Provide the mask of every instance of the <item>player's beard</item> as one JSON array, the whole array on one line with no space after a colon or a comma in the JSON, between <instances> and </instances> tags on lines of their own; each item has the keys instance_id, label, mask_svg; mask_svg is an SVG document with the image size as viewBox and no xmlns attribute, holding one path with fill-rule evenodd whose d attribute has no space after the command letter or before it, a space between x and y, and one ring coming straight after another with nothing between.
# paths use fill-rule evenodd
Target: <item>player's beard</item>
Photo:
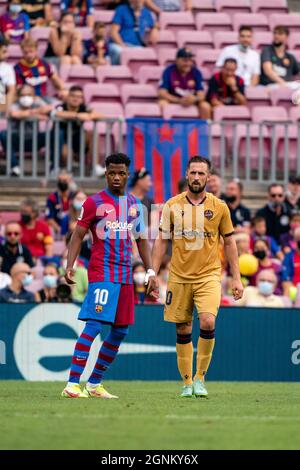
<instances>
[{"instance_id":1,"label":"player's beard","mask_svg":"<svg viewBox=\"0 0 300 470\"><path fill-rule=\"evenodd\" d=\"M203 186L202 187L199 183L199 185L195 185L191 184L188 183L188 187L190 191L194 194L198 194L202 193L205 189L207 182L207 180Z\"/></svg>"}]
</instances>

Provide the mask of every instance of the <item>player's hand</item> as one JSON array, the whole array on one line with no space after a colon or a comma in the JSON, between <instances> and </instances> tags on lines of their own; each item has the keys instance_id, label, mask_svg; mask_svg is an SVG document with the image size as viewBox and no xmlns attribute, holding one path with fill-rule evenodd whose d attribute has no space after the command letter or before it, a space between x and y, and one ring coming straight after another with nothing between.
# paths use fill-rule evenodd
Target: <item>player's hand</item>
<instances>
[{"instance_id":1,"label":"player's hand","mask_svg":"<svg viewBox=\"0 0 300 470\"><path fill-rule=\"evenodd\" d=\"M241 280L232 280L232 293L234 300L238 300L242 298L244 290L243 284L242 284Z\"/></svg>"},{"instance_id":2,"label":"player's hand","mask_svg":"<svg viewBox=\"0 0 300 470\"><path fill-rule=\"evenodd\" d=\"M73 268L69 268L67 267L66 269L65 276L64 276L67 283L67 284L72 285L76 284L76 282L71 278L73 278L75 274L75 270Z\"/></svg>"},{"instance_id":3,"label":"player's hand","mask_svg":"<svg viewBox=\"0 0 300 470\"><path fill-rule=\"evenodd\" d=\"M158 279L154 271L152 270L148 270L145 277L145 284L147 287L146 293L147 295L151 295L152 297L157 298L159 297L159 292Z\"/></svg>"}]
</instances>

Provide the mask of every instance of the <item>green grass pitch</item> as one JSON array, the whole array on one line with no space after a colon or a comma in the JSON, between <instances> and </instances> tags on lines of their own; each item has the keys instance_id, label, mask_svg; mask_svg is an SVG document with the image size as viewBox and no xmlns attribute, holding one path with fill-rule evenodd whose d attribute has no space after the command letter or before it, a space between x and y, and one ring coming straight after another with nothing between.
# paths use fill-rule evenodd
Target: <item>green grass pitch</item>
<instances>
[{"instance_id":1,"label":"green grass pitch","mask_svg":"<svg viewBox=\"0 0 300 470\"><path fill-rule=\"evenodd\" d=\"M108 390L120 396L120 400L86 399L66 399L60 398L63 383L50 383L14 381L0 381L0 449L132 449L155 450L179 449L183 450L216 449L300 449L300 408L299 403L300 383L253 383L211 382L206 384L210 394L209 399L181 399L177 397L182 384L174 382L105 382Z\"/></svg>"}]
</instances>

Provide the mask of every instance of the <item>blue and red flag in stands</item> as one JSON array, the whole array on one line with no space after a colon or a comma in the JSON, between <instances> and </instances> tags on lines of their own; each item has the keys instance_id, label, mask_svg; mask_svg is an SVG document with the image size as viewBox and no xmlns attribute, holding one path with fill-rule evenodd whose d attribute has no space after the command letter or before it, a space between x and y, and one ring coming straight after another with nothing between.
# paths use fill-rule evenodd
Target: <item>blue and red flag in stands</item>
<instances>
[{"instance_id":1,"label":"blue and red flag in stands","mask_svg":"<svg viewBox=\"0 0 300 470\"><path fill-rule=\"evenodd\" d=\"M156 203L161 203L178 193L177 185L179 181L184 175L189 158L195 155L208 156L209 141L208 134L208 125L206 121L198 120L167 120L151 118L135 118L133 119L127 119L127 154L132 159L131 167L131 171L144 167L150 172L153 178L153 187L152 196Z\"/></svg>"}]
</instances>

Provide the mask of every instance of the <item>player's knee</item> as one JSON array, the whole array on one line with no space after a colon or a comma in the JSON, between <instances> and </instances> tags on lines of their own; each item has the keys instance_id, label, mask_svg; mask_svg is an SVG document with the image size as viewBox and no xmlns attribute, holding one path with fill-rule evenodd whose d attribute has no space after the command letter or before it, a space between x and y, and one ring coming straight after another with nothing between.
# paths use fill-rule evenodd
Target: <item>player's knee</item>
<instances>
[{"instance_id":1,"label":"player's knee","mask_svg":"<svg viewBox=\"0 0 300 470\"><path fill-rule=\"evenodd\" d=\"M203 314L201 315L200 316L200 326L202 330L214 330L215 328L215 318L214 316L210 314L206 315L207 314Z\"/></svg>"},{"instance_id":2,"label":"player's knee","mask_svg":"<svg viewBox=\"0 0 300 470\"><path fill-rule=\"evenodd\" d=\"M187 323L177 324L176 323L176 327L177 335L186 335L191 334L192 330L192 322L185 322Z\"/></svg>"},{"instance_id":3,"label":"player's knee","mask_svg":"<svg viewBox=\"0 0 300 470\"><path fill-rule=\"evenodd\" d=\"M129 330L128 326L124 327L112 327L112 334L116 337L117 337L119 341L123 341L127 335Z\"/></svg>"}]
</instances>

